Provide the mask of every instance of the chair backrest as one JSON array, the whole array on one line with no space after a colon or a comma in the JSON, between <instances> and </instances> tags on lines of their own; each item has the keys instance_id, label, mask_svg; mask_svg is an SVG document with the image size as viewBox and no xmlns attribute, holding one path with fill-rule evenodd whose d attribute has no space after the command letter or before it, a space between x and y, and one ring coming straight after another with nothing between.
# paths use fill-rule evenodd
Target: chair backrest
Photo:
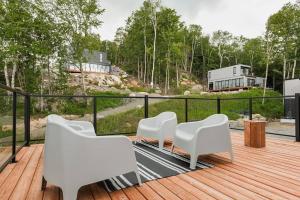
<instances>
[{"instance_id":1,"label":"chair backrest","mask_svg":"<svg viewBox=\"0 0 300 200\"><path fill-rule=\"evenodd\" d=\"M201 125L206 126L206 125L209 126L215 124L223 124L228 122L228 117L226 115L222 114L215 114L213 115L212 115L208 117L202 121L203 124Z\"/></svg>"},{"instance_id":2,"label":"chair backrest","mask_svg":"<svg viewBox=\"0 0 300 200\"><path fill-rule=\"evenodd\" d=\"M68 126L65 119L57 115L49 115L47 118L47 123L45 136L44 165L44 173L45 177L51 177L51 179L59 180L63 174L65 169L66 158L71 157L68 155L72 153L69 148L76 147L78 142L83 136L74 129Z\"/></svg>"},{"instance_id":3,"label":"chair backrest","mask_svg":"<svg viewBox=\"0 0 300 200\"><path fill-rule=\"evenodd\" d=\"M168 112L163 112L156 116L159 120L162 120L175 119L177 118L176 113L167 111Z\"/></svg>"}]
</instances>

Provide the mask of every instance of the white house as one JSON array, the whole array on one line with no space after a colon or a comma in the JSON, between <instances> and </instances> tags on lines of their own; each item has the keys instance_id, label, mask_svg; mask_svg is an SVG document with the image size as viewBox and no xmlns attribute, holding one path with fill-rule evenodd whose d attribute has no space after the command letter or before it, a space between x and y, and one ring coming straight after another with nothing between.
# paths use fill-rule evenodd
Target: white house
<instances>
[{"instance_id":1,"label":"white house","mask_svg":"<svg viewBox=\"0 0 300 200\"><path fill-rule=\"evenodd\" d=\"M251 66L240 64L232 66L208 71L208 86L210 91L212 91L235 89L249 87L257 86L259 87L263 87L265 78L259 77L255 77L253 73L252 72Z\"/></svg>"},{"instance_id":2,"label":"white house","mask_svg":"<svg viewBox=\"0 0 300 200\"><path fill-rule=\"evenodd\" d=\"M289 79L284 81L284 88L283 95L286 96L293 96L297 93L300 93L300 79ZM284 101L284 117L288 119L295 119L295 99L293 98L285 98Z\"/></svg>"},{"instance_id":3,"label":"white house","mask_svg":"<svg viewBox=\"0 0 300 200\"><path fill-rule=\"evenodd\" d=\"M106 73L110 73L111 71L111 62L107 60L107 54L104 52L95 51L91 52L87 50L84 50L83 54L86 62L82 63L82 68L84 72L91 72ZM79 73L80 71L80 69L79 64L73 63L67 66L67 71L68 71L72 73Z\"/></svg>"}]
</instances>

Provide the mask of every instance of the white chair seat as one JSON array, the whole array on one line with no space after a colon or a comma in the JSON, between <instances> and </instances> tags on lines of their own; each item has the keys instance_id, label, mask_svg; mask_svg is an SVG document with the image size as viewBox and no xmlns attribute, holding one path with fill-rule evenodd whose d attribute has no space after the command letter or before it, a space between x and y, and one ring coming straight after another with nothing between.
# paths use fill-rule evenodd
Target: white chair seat
<instances>
[{"instance_id":1,"label":"white chair seat","mask_svg":"<svg viewBox=\"0 0 300 200\"><path fill-rule=\"evenodd\" d=\"M175 146L181 148L191 155L190 168L195 169L199 154L200 155L205 155L213 153L222 152L229 152L233 162L233 157L231 141L228 122L228 116L221 114L217 114L209 117L204 120L196 122L192 122L179 124L176 128L176 134L175 132L172 148L172 153Z\"/></svg>"},{"instance_id":2,"label":"white chair seat","mask_svg":"<svg viewBox=\"0 0 300 200\"><path fill-rule=\"evenodd\" d=\"M192 140L193 140L194 136L194 134L190 132L185 132L180 130L176 130L174 137L175 139L176 137L176 141L180 141L180 147L184 149L190 149L190 145Z\"/></svg>"},{"instance_id":3,"label":"white chair seat","mask_svg":"<svg viewBox=\"0 0 300 200\"><path fill-rule=\"evenodd\" d=\"M140 120L137 131L137 140L139 140L140 141L142 137L152 138L153 139L157 139L159 142L159 148L163 150L164 141L167 139L172 139L175 132L176 127L177 123L177 118L176 113L172 112L165 112L161 113L155 117Z\"/></svg>"}]
</instances>

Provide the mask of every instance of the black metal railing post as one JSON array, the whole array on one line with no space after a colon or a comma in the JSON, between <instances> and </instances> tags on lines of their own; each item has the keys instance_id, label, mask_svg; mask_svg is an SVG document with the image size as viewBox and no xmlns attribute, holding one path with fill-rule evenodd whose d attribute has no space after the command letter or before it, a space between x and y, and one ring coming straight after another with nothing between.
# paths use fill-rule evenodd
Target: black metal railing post
<instances>
[{"instance_id":1,"label":"black metal railing post","mask_svg":"<svg viewBox=\"0 0 300 200\"><path fill-rule=\"evenodd\" d=\"M300 142L300 93L296 93L295 96L295 107L296 111L295 124L296 140L298 142Z\"/></svg>"},{"instance_id":2,"label":"black metal railing post","mask_svg":"<svg viewBox=\"0 0 300 200\"><path fill-rule=\"evenodd\" d=\"M220 114L221 112L221 101L220 97L217 97L217 113Z\"/></svg>"},{"instance_id":3,"label":"black metal railing post","mask_svg":"<svg viewBox=\"0 0 300 200\"><path fill-rule=\"evenodd\" d=\"M188 98L185 98L185 122L188 122Z\"/></svg>"},{"instance_id":4,"label":"black metal railing post","mask_svg":"<svg viewBox=\"0 0 300 200\"><path fill-rule=\"evenodd\" d=\"M249 98L249 112L248 110L249 114L249 120L252 120L252 104L253 106L252 102L253 104L252 99L253 98Z\"/></svg>"},{"instance_id":5,"label":"black metal railing post","mask_svg":"<svg viewBox=\"0 0 300 200\"><path fill-rule=\"evenodd\" d=\"M97 98L95 95L93 98L93 123L95 131L96 134L97 132Z\"/></svg>"},{"instance_id":6,"label":"black metal railing post","mask_svg":"<svg viewBox=\"0 0 300 200\"><path fill-rule=\"evenodd\" d=\"M149 99L148 95L145 95L144 98L144 118L148 118L149 116L148 112L149 106Z\"/></svg>"},{"instance_id":7,"label":"black metal railing post","mask_svg":"<svg viewBox=\"0 0 300 200\"><path fill-rule=\"evenodd\" d=\"M29 101L31 101L30 96L28 93L24 98L24 121L25 137L25 141L26 141L25 145L28 146L30 145L30 106L31 102Z\"/></svg>"},{"instance_id":8,"label":"black metal railing post","mask_svg":"<svg viewBox=\"0 0 300 200\"><path fill-rule=\"evenodd\" d=\"M13 133L12 142L12 157L13 155L12 161L13 163L16 162L15 156L16 152L16 123L17 115L16 117L17 103L17 94L14 90L13 95L13 120L12 135Z\"/></svg>"}]
</instances>

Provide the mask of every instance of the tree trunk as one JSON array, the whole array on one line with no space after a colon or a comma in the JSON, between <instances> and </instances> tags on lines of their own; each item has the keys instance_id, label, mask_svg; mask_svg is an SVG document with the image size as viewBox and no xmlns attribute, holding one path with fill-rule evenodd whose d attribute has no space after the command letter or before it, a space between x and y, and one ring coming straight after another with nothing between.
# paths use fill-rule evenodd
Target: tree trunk
<instances>
[{"instance_id":1,"label":"tree trunk","mask_svg":"<svg viewBox=\"0 0 300 200\"><path fill-rule=\"evenodd\" d=\"M143 80L144 84L146 82L147 66L147 44L146 29L146 25L144 25L144 75Z\"/></svg>"},{"instance_id":2,"label":"tree trunk","mask_svg":"<svg viewBox=\"0 0 300 200\"><path fill-rule=\"evenodd\" d=\"M264 96L265 98L265 96L267 84L268 71L269 65L269 56L268 54L267 58L268 56L266 66L265 77L264 86L263 95L263 99L262 104L264 104L265 100Z\"/></svg>"},{"instance_id":3,"label":"tree trunk","mask_svg":"<svg viewBox=\"0 0 300 200\"><path fill-rule=\"evenodd\" d=\"M43 69L41 73L41 77L40 92L41 95L40 100L40 111L44 111L44 99L42 95L43 95L44 89L44 85L43 81L44 83L43 78L44 80L43 73Z\"/></svg>"},{"instance_id":4,"label":"tree trunk","mask_svg":"<svg viewBox=\"0 0 300 200\"><path fill-rule=\"evenodd\" d=\"M254 56L254 52L251 52L250 61L250 65L253 69L253 62Z\"/></svg>"},{"instance_id":5,"label":"tree trunk","mask_svg":"<svg viewBox=\"0 0 300 200\"><path fill-rule=\"evenodd\" d=\"M179 87L179 72L177 60L175 64L176 66L176 85L178 89Z\"/></svg>"},{"instance_id":6,"label":"tree trunk","mask_svg":"<svg viewBox=\"0 0 300 200\"><path fill-rule=\"evenodd\" d=\"M81 79L82 85L83 93L86 94L86 87L85 83L84 72L82 67L82 63L80 61L80 65Z\"/></svg>"},{"instance_id":7,"label":"tree trunk","mask_svg":"<svg viewBox=\"0 0 300 200\"><path fill-rule=\"evenodd\" d=\"M157 29L156 13L155 12L155 17L154 21L155 20L153 25L154 33L153 48L153 55L152 66L151 79L151 83L150 84L152 89L154 87L153 83L154 79L155 63L156 57L155 53L156 55L156 42L157 32L156 27Z\"/></svg>"},{"instance_id":8,"label":"tree trunk","mask_svg":"<svg viewBox=\"0 0 300 200\"><path fill-rule=\"evenodd\" d=\"M47 64L48 78L48 93L51 94L51 90L52 82L50 68L50 59L48 55L47 60Z\"/></svg>"},{"instance_id":9,"label":"tree trunk","mask_svg":"<svg viewBox=\"0 0 300 200\"><path fill-rule=\"evenodd\" d=\"M202 61L202 78L203 80L206 76L205 70L206 66L206 57L204 53L203 40L201 40L201 47Z\"/></svg>"},{"instance_id":10,"label":"tree trunk","mask_svg":"<svg viewBox=\"0 0 300 200\"><path fill-rule=\"evenodd\" d=\"M284 61L283 66L283 82L286 78L286 65L287 59L286 61L286 57L284 54L283 63Z\"/></svg>"},{"instance_id":11,"label":"tree trunk","mask_svg":"<svg viewBox=\"0 0 300 200\"><path fill-rule=\"evenodd\" d=\"M291 78L290 77L291 65L291 64L292 63L288 62L287 67L287 79Z\"/></svg>"},{"instance_id":12,"label":"tree trunk","mask_svg":"<svg viewBox=\"0 0 300 200\"><path fill-rule=\"evenodd\" d=\"M6 86L10 87L10 82L8 72L7 63L8 62L4 61L4 72L5 78Z\"/></svg>"},{"instance_id":13,"label":"tree trunk","mask_svg":"<svg viewBox=\"0 0 300 200\"><path fill-rule=\"evenodd\" d=\"M297 64L297 49L296 47L295 52L294 57L295 55L293 62L292 78L294 79L295 75L295 71Z\"/></svg>"},{"instance_id":14,"label":"tree trunk","mask_svg":"<svg viewBox=\"0 0 300 200\"><path fill-rule=\"evenodd\" d=\"M196 47L196 43L195 38L193 38L192 45L192 53L191 57L190 70L190 75L192 72L193 64L194 56L194 52Z\"/></svg>"},{"instance_id":15,"label":"tree trunk","mask_svg":"<svg viewBox=\"0 0 300 200\"><path fill-rule=\"evenodd\" d=\"M186 45L186 40L184 35L184 49L183 47L184 54L184 58L183 63L184 71L185 71L189 70L187 69L188 55Z\"/></svg>"},{"instance_id":16,"label":"tree trunk","mask_svg":"<svg viewBox=\"0 0 300 200\"><path fill-rule=\"evenodd\" d=\"M17 61L14 61L13 64L13 69L11 77L11 87L14 88L15 88L15 77L17 69Z\"/></svg>"},{"instance_id":17,"label":"tree trunk","mask_svg":"<svg viewBox=\"0 0 300 200\"><path fill-rule=\"evenodd\" d=\"M221 68L222 68L223 60L223 56L221 52L221 45L219 45L218 48L218 53L220 61L219 66Z\"/></svg>"},{"instance_id":18,"label":"tree trunk","mask_svg":"<svg viewBox=\"0 0 300 200\"><path fill-rule=\"evenodd\" d=\"M140 66L139 57L138 59L138 64L137 62L138 66L138 72L137 70L138 81L140 81Z\"/></svg>"}]
</instances>

